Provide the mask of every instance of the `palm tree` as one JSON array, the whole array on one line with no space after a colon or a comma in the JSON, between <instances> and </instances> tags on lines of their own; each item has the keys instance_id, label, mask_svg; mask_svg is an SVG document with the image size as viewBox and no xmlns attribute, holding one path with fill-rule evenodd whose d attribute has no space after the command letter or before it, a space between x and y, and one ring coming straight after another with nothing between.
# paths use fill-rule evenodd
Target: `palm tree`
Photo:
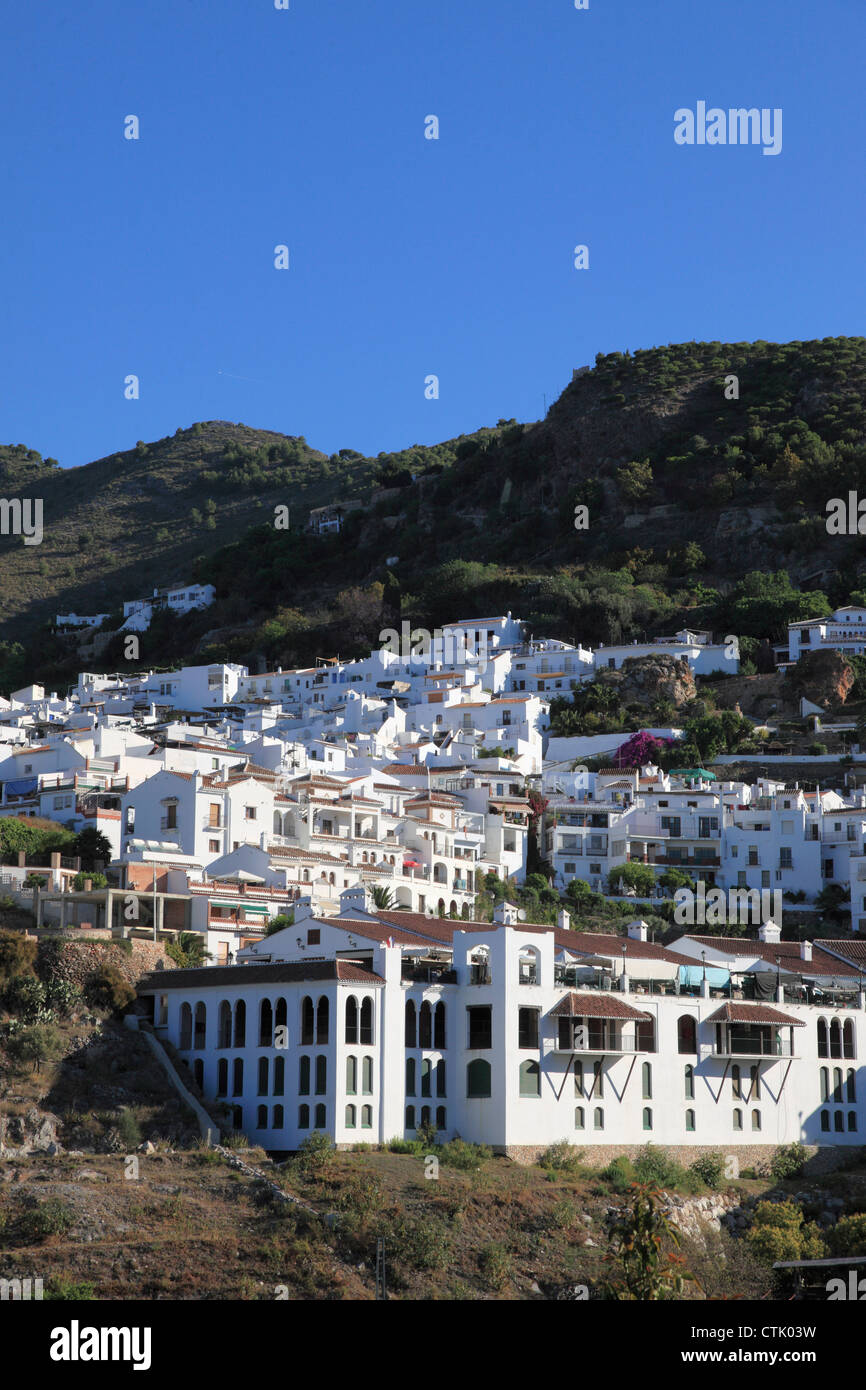
<instances>
[{"instance_id":1,"label":"palm tree","mask_svg":"<svg viewBox=\"0 0 866 1390\"><path fill-rule=\"evenodd\" d=\"M176 939L176 944L186 959L187 967L192 968L203 966L206 960L211 959L211 953L206 950L203 937L199 934L194 932L185 931L180 933Z\"/></svg>"},{"instance_id":2,"label":"palm tree","mask_svg":"<svg viewBox=\"0 0 866 1390\"><path fill-rule=\"evenodd\" d=\"M383 885L375 885L372 889L372 895L375 906L379 910L393 910L395 905L390 887Z\"/></svg>"}]
</instances>

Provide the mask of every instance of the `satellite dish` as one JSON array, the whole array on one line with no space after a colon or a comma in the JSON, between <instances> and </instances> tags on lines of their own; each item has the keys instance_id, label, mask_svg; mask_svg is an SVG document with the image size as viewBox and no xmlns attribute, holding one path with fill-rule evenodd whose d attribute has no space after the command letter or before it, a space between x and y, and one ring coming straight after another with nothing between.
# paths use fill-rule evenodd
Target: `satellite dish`
<instances>
[{"instance_id":1,"label":"satellite dish","mask_svg":"<svg viewBox=\"0 0 866 1390\"><path fill-rule=\"evenodd\" d=\"M518 920L522 921L526 921L526 911L522 909L518 911L517 917L518 915Z\"/></svg>"}]
</instances>

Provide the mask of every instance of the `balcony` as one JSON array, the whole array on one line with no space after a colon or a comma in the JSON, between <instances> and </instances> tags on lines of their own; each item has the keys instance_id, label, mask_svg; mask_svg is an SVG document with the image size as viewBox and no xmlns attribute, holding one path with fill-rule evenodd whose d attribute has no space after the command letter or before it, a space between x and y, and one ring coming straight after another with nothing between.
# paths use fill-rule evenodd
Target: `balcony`
<instances>
[{"instance_id":1,"label":"balcony","mask_svg":"<svg viewBox=\"0 0 866 1390\"><path fill-rule=\"evenodd\" d=\"M792 1058L796 1056L791 1041L765 1036L760 1036L731 1034L728 1038L716 1043L713 1050L715 1056L726 1057Z\"/></svg>"}]
</instances>

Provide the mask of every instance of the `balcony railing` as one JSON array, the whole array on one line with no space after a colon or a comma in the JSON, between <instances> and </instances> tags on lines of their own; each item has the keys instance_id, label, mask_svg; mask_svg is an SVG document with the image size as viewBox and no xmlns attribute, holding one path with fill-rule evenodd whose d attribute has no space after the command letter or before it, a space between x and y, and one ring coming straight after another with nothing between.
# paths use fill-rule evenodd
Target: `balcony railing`
<instances>
[{"instance_id":1,"label":"balcony railing","mask_svg":"<svg viewBox=\"0 0 866 1390\"><path fill-rule=\"evenodd\" d=\"M779 1057L792 1057L796 1055L790 1042L782 1039L772 1039L738 1035L731 1035L728 1039L716 1044L713 1050L716 1056Z\"/></svg>"}]
</instances>

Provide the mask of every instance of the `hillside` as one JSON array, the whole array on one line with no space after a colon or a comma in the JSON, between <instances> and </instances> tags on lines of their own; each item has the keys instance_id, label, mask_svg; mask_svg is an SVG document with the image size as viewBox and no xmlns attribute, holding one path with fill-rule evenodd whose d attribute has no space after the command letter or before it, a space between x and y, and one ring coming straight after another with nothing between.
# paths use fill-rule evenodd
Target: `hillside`
<instances>
[{"instance_id":1,"label":"hillside","mask_svg":"<svg viewBox=\"0 0 866 1390\"><path fill-rule=\"evenodd\" d=\"M570 383L540 423L504 422L443 444L369 458L347 448L328 458L298 439L224 422L199 423L168 438L69 471L20 447L0 451L4 492L45 498L45 540L40 547L0 538L1 637L28 642L47 680L75 670L76 654L34 632L60 611L116 611L119 601L176 579L195 577L216 582L219 604L170 631L154 630L141 656L149 665L196 654L305 661L338 648L346 656L364 649L399 612L430 627L461 612L513 609L535 626L592 643L636 637L688 623L722 627L738 618L724 604L735 580L751 570L788 571L795 589L816 590L838 603L858 587L865 558L861 536L830 536L825 527L827 499L866 487L866 338L843 338L804 343L691 343L604 356ZM315 538L301 534L311 506L362 499L339 536ZM761 603L737 633L772 636L785 618L784 606L761 617ZM276 504L291 507L291 532L273 530ZM575 530L575 505L588 507L588 528Z\"/></svg>"}]
</instances>

